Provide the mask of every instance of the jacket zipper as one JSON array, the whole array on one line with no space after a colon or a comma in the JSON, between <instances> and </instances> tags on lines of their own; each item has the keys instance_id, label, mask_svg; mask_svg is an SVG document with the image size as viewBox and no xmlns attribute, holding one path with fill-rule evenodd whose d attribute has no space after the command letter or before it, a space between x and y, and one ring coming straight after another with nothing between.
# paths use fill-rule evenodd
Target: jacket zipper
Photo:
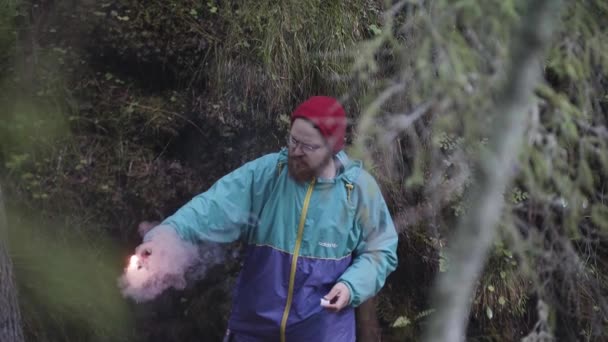
<instances>
[{"instance_id":1,"label":"jacket zipper","mask_svg":"<svg viewBox=\"0 0 608 342\"><path fill-rule=\"evenodd\" d=\"M286 325L293 299L293 295L297 263L302 240L306 217L316 179L313 178L309 186L305 197L298 227L298 233L292 258L292 265L291 265L289 282L288 293L286 304L283 315L280 328L280 342L286 342Z\"/></svg>"}]
</instances>

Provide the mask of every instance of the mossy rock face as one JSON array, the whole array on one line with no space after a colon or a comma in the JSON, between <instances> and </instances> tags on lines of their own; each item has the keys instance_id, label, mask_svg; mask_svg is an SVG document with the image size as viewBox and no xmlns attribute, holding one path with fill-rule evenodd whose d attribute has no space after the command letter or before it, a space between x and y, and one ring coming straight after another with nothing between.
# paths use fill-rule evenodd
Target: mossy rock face
<instances>
[{"instance_id":1,"label":"mossy rock face","mask_svg":"<svg viewBox=\"0 0 608 342\"><path fill-rule=\"evenodd\" d=\"M122 69L142 81L141 86L159 89L174 88L179 81L189 80L195 75L201 75L199 68L205 68L205 60L214 44L222 38L222 18L209 10L206 3L193 1L151 2L120 0L100 3L95 3L83 6L80 11L91 24L91 39L86 46L97 61L111 67Z\"/></svg>"},{"instance_id":2,"label":"mossy rock face","mask_svg":"<svg viewBox=\"0 0 608 342\"><path fill-rule=\"evenodd\" d=\"M283 6L270 1L203 3L183 0L169 3L118 0L105 2L82 1L71 7L63 3L47 4L35 20L40 20L40 63L34 73L38 78L32 91L37 99L31 102L34 112L53 104L64 118L52 121L64 123L53 137L33 138L27 146L37 149L37 153L18 151L14 140L6 143L2 158L16 166L10 172L31 175L16 183L13 191L23 198L44 199L53 204L46 209L65 212L78 207L96 217L123 237L134 238L133 227L142 219L160 219L234 168L265 153L278 150L284 143L289 114L300 100L311 94L339 95L346 82L334 80L337 72L348 66L348 58L337 57L355 42L369 34L368 26L378 18L380 5L373 1L358 1L347 6L311 0L296 6ZM23 140L46 135L39 131L17 129L19 122L9 120L0 130ZM50 123L38 119L48 114L42 112L28 121L50 128ZM6 93L7 104L20 95ZM10 82L16 89L24 85Z\"/></svg>"}]
</instances>

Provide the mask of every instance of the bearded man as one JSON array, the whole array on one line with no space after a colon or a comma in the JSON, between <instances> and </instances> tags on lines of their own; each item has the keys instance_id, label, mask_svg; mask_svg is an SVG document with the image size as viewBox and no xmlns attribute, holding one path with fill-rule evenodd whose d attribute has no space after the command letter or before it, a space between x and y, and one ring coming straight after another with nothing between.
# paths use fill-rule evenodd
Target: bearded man
<instances>
[{"instance_id":1,"label":"bearded man","mask_svg":"<svg viewBox=\"0 0 608 342\"><path fill-rule=\"evenodd\" d=\"M146 234L136 253L143 256L164 251L159 232L172 232L184 240L196 243L200 241L231 242L241 239L247 245L243 266L234 291L232 308L225 341L315 341L348 342L355 341L355 308L379 291L397 264L397 235L385 201L374 178L362 168L362 162L349 159L344 150L346 116L343 107L335 98L315 95L297 107L291 115L291 125L286 148L251 161L223 177L204 193L198 195Z\"/></svg>"}]
</instances>

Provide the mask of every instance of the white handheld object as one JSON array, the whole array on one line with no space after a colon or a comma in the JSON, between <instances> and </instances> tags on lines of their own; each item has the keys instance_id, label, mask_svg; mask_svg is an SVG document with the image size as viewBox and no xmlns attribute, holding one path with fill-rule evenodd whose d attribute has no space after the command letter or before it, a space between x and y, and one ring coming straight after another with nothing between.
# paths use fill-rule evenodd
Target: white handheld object
<instances>
[{"instance_id":1,"label":"white handheld object","mask_svg":"<svg viewBox=\"0 0 608 342\"><path fill-rule=\"evenodd\" d=\"M324 298L321 298L320 303L321 306L326 307L330 305L330 301Z\"/></svg>"}]
</instances>

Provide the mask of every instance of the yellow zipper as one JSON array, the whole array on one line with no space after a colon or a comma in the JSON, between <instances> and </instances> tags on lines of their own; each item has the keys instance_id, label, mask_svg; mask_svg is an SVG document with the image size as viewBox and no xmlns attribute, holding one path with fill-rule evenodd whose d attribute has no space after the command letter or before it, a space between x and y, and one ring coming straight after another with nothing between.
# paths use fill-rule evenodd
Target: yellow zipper
<instances>
[{"instance_id":1,"label":"yellow zipper","mask_svg":"<svg viewBox=\"0 0 608 342\"><path fill-rule=\"evenodd\" d=\"M286 342L286 326L289 313L293 299L293 294L295 279L297 265L297 261L302 240L306 217L312 193L316 180L314 177L308 188L304 201L301 215L298 228L298 233L292 258L292 263L290 272L290 276L287 300L280 327L280 338L281 342Z\"/></svg>"}]
</instances>

